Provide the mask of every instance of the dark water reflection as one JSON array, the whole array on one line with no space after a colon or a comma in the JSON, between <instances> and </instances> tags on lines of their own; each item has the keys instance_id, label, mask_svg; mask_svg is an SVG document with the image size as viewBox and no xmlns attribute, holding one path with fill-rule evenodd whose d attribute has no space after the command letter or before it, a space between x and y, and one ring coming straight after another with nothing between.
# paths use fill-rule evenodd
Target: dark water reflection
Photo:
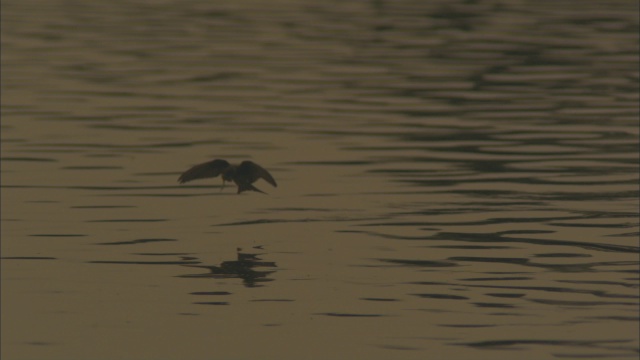
<instances>
[{"instance_id":1,"label":"dark water reflection","mask_svg":"<svg viewBox=\"0 0 640 360\"><path fill-rule=\"evenodd\" d=\"M639 349L638 136L638 3L627 1L361 1L234 1L6 1L2 5L2 358L130 358L397 359L450 358L636 358ZM175 180L187 167L214 158L256 161L269 169L280 185L269 194L237 194L216 179L179 186Z\"/></svg>"},{"instance_id":2,"label":"dark water reflection","mask_svg":"<svg viewBox=\"0 0 640 360\"><path fill-rule=\"evenodd\" d=\"M182 277L197 278L239 278L243 280L243 284L248 287L256 287L260 283L272 281L268 276L276 271L270 271L258 270L258 268L276 268L276 262L262 261L257 254L242 252L239 250L237 254L237 259L233 260L223 261L219 266L213 265L184 265L191 267L205 269L210 273L202 274L193 274L181 275Z\"/></svg>"}]
</instances>

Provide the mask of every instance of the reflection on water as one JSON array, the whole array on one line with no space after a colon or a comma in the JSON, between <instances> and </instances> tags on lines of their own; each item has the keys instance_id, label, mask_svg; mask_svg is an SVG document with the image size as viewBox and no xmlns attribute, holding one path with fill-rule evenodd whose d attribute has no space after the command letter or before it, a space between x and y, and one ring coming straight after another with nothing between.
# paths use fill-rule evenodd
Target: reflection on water
<instances>
[{"instance_id":1,"label":"reflection on water","mask_svg":"<svg viewBox=\"0 0 640 360\"><path fill-rule=\"evenodd\" d=\"M249 0L227 3L192 0L120 1L5 0L2 13L2 359L124 358L419 359L434 357L458 359L637 358L639 347L638 140L638 3L625 1L589 2L567 0L544 4L522 1L278 1L265 4ZM267 194L221 192L219 178L181 186L175 180L196 158L263 163L279 184Z\"/></svg>"},{"instance_id":2,"label":"reflection on water","mask_svg":"<svg viewBox=\"0 0 640 360\"><path fill-rule=\"evenodd\" d=\"M242 279L244 285L248 287L262 286L258 283L268 282L274 280L266 277L276 271L269 271L257 270L254 268L272 268L276 267L275 262L262 261L257 254L247 253L241 253L238 248L237 260L227 261L223 261L219 266L209 265L184 265L189 267L206 269L210 273L200 274L191 274L181 275L181 277L198 278L237 278Z\"/></svg>"}]
</instances>

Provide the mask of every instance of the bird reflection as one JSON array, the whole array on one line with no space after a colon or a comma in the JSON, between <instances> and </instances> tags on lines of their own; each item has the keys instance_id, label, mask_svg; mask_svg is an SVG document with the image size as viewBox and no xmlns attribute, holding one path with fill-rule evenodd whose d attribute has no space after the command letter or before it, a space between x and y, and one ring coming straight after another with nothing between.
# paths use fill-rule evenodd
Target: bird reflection
<instances>
[{"instance_id":1,"label":"bird reflection","mask_svg":"<svg viewBox=\"0 0 640 360\"><path fill-rule=\"evenodd\" d=\"M237 260L229 261L223 261L219 266L211 265L183 265L187 267L208 269L211 273L201 274L182 275L181 277L188 277L192 278L196 277L213 278L241 278L245 286L250 287L256 287L258 283L271 281L274 279L268 279L267 276L276 271L253 270L257 267L276 267L276 263L264 261L257 256L260 254L244 253L238 248L237 256Z\"/></svg>"},{"instance_id":2,"label":"bird reflection","mask_svg":"<svg viewBox=\"0 0 640 360\"><path fill-rule=\"evenodd\" d=\"M216 159L211 161L196 165L183 173L178 180L180 184L202 178L213 178L221 175L223 183L221 190L224 186L226 181L232 181L236 184L238 188L237 192L238 194L244 191L253 191L265 193L252 185L256 181L261 178L276 188L277 186L276 182L269 172L257 164L251 161L244 161L238 165L232 165L225 160L220 159Z\"/></svg>"}]
</instances>

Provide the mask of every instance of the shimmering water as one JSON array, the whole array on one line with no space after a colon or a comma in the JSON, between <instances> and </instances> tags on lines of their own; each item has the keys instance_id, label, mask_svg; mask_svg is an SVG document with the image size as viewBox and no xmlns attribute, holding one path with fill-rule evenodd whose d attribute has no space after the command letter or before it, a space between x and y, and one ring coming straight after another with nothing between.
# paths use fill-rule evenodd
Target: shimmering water
<instances>
[{"instance_id":1,"label":"shimmering water","mask_svg":"<svg viewBox=\"0 0 640 360\"><path fill-rule=\"evenodd\" d=\"M638 135L638 4L634 1L232 1L124 1L4 0L2 8L2 359L471 359L636 358L639 352ZM248 158L267 168L279 182L277 189L260 180L255 186L270 194L239 194L216 179L177 184L178 175L192 165L216 158L239 162Z\"/></svg>"}]
</instances>

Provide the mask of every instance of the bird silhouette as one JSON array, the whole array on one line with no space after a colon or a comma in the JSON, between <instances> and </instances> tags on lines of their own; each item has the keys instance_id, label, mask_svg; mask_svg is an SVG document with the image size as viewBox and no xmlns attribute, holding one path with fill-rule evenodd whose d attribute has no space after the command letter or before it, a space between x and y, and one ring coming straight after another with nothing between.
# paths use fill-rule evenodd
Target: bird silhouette
<instances>
[{"instance_id":1,"label":"bird silhouette","mask_svg":"<svg viewBox=\"0 0 640 360\"><path fill-rule=\"evenodd\" d=\"M267 194L252 185L256 181L261 178L265 180L274 187L277 187L276 182L269 172L257 164L251 161L244 161L238 165L232 165L225 160L217 159L211 161L196 165L186 171L178 178L178 182L182 184L194 180L204 178L214 178L222 174L223 185L221 189L224 188L225 181L233 181L238 187L238 194L244 191L254 191Z\"/></svg>"}]
</instances>

